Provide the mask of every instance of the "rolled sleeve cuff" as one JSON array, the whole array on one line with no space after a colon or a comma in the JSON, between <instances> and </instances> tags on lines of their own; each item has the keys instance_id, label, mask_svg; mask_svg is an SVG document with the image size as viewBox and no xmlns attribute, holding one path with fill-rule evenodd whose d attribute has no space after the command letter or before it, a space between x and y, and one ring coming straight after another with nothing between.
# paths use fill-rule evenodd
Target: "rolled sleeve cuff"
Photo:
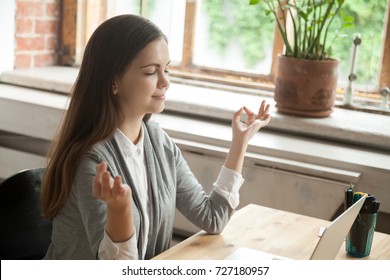
<instances>
[{"instance_id":1,"label":"rolled sleeve cuff","mask_svg":"<svg viewBox=\"0 0 390 280\"><path fill-rule=\"evenodd\" d=\"M106 260L138 260L138 253L136 235L135 232L130 239L124 242L118 243L114 243L106 232L104 230L104 235L99 247L99 251L98 253L99 259Z\"/></svg>"},{"instance_id":2,"label":"rolled sleeve cuff","mask_svg":"<svg viewBox=\"0 0 390 280\"><path fill-rule=\"evenodd\" d=\"M244 180L241 174L224 166L222 166L221 170L217 179L214 185L214 190L220 195L226 199L230 206L234 209L239 205L239 190L244 182Z\"/></svg>"}]
</instances>

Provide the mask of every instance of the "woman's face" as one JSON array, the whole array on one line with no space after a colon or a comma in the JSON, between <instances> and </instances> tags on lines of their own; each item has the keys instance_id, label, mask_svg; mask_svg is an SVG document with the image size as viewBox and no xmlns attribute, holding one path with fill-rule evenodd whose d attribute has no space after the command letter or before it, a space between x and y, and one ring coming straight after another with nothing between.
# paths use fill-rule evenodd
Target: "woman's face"
<instances>
[{"instance_id":1,"label":"woman's face","mask_svg":"<svg viewBox=\"0 0 390 280\"><path fill-rule=\"evenodd\" d=\"M114 81L113 90L117 92L117 98L119 98L121 109L124 114L126 119L142 119L145 114L160 113L164 108L165 95L166 91L169 87L169 81L167 67L170 62L168 46L165 40L161 38L151 42L141 51L137 55L133 61L129 65L123 76L119 77Z\"/></svg>"}]
</instances>

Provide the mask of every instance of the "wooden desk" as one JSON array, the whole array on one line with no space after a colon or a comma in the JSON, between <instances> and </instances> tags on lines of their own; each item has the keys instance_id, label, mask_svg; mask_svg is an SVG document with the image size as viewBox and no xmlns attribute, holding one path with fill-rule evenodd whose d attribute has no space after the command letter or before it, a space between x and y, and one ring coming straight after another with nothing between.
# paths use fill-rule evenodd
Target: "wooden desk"
<instances>
[{"instance_id":1,"label":"wooden desk","mask_svg":"<svg viewBox=\"0 0 390 280\"><path fill-rule=\"evenodd\" d=\"M183 260L210 259L214 260L223 259L240 247L247 247L283 256L294 259L308 260L319 239L318 235L320 227L326 227L330 222L328 221L292 213L256 205L251 204L242 208L235 213L221 235L210 235L202 231L194 235L159 255L153 258L159 260ZM370 255L364 259L390 259L390 235L375 232ZM344 243L335 259L356 259L347 255L345 249Z\"/></svg>"}]
</instances>

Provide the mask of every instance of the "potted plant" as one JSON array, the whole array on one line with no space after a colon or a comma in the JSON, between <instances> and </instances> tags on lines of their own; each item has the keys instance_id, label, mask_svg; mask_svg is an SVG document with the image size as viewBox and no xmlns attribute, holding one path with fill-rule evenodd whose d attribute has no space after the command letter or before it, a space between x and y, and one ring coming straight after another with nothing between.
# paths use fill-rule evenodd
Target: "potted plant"
<instances>
[{"instance_id":1,"label":"potted plant","mask_svg":"<svg viewBox=\"0 0 390 280\"><path fill-rule=\"evenodd\" d=\"M339 60L331 57L331 46L335 38L330 38L329 33L330 27L335 21L336 16L340 14L343 20L342 28L353 25L353 17L346 17L340 12L345 0L250 0L250 5L263 4L268 15L272 16L275 21L284 43L284 53L278 55L275 79L275 96L276 106L279 112L303 116L316 117L326 117L330 115L334 106L337 82Z\"/></svg>"}]
</instances>

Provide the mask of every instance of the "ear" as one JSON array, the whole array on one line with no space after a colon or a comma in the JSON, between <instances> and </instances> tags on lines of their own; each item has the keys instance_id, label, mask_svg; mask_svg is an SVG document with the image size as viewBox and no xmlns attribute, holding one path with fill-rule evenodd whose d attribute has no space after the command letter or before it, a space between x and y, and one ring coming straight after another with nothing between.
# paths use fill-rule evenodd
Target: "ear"
<instances>
[{"instance_id":1,"label":"ear","mask_svg":"<svg viewBox=\"0 0 390 280\"><path fill-rule=\"evenodd\" d=\"M119 91L119 90L116 82L113 82L112 87L112 92L115 96Z\"/></svg>"}]
</instances>

